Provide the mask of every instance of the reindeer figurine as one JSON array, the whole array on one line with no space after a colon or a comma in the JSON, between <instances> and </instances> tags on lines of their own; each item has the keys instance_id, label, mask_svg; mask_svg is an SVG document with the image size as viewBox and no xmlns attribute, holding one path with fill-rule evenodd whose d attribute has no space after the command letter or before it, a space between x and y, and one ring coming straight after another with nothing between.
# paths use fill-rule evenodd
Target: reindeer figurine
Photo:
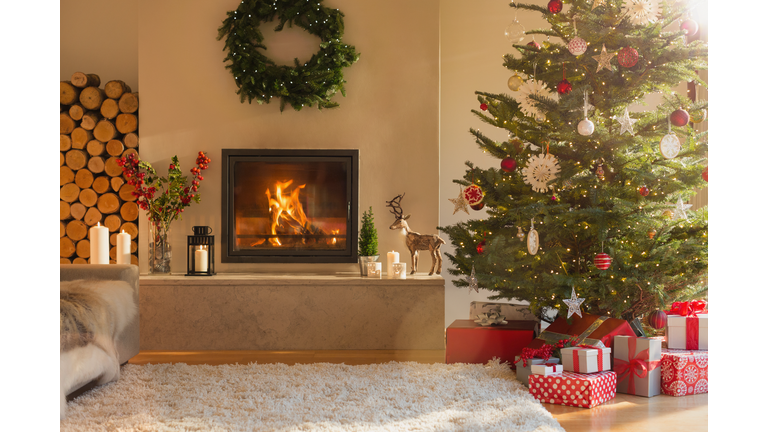
<instances>
[{"instance_id":1,"label":"reindeer figurine","mask_svg":"<svg viewBox=\"0 0 768 432\"><path fill-rule=\"evenodd\" d=\"M442 267L442 259L440 251L441 245L447 243L436 234L424 235L412 231L406 221L411 215L403 216L403 212L399 202L403 198L404 194L396 196L393 200L387 202L387 206L392 208L391 212L395 215L396 220L389 228L393 230L400 229L405 229L406 233L406 246L410 252L412 268L411 275L416 272L418 264L418 251L423 250L429 250L432 257L432 266L429 275L433 275L436 270L439 275Z\"/></svg>"}]
</instances>

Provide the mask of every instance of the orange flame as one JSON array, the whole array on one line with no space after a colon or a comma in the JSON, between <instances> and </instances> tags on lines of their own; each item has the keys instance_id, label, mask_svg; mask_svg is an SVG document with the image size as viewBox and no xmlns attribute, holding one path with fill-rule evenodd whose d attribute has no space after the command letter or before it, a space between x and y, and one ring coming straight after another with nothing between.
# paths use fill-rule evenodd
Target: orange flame
<instances>
[{"instance_id":1,"label":"orange flame","mask_svg":"<svg viewBox=\"0 0 768 432\"><path fill-rule=\"evenodd\" d=\"M282 221L292 226L298 225L301 229L306 226L307 220L303 207L299 199L299 192L307 185L301 185L294 188L289 195L283 195L288 193L287 189L293 183L293 179L285 182L276 182L275 189L275 194L274 198L268 188L266 194L269 202L271 226L271 235L277 235L277 226L282 226ZM280 246L282 245L277 237L273 237L268 240L275 246Z\"/></svg>"}]
</instances>

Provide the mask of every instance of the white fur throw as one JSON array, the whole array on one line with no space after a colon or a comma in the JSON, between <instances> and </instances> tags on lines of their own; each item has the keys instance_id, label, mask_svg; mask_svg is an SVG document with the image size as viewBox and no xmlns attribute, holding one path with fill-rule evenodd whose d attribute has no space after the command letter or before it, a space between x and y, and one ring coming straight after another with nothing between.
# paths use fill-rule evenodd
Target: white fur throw
<instances>
[{"instance_id":1,"label":"white fur throw","mask_svg":"<svg viewBox=\"0 0 768 432\"><path fill-rule=\"evenodd\" d=\"M60 287L60 417L64 418L66 411L66 394L97 378L99 385L119 379L120 371L115 340L137 313L137 308L133 298L133 289L127 282L121 281L87 280L61 281Z\"/></svg>"}]
</instances>

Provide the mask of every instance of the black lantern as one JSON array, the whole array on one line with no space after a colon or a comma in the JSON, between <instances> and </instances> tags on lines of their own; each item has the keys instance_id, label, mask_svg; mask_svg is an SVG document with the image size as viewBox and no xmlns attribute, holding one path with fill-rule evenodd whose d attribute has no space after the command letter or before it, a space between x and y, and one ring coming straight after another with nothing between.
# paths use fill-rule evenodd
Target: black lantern
<instances>
[{"instance_id":1,"label":"black lantern","mask_svg":"<svg viewBox=\"0 0 768 432\"><path fill-rule=\"evenodd\" d=\"M215 258L215 236L209 235L212 231L212 228L207 226L194 226L193 231L194 235L188 236L187 265L188 270L186 276L211 276L215 274L214 268Z\"/></svg>"}]
</instances>

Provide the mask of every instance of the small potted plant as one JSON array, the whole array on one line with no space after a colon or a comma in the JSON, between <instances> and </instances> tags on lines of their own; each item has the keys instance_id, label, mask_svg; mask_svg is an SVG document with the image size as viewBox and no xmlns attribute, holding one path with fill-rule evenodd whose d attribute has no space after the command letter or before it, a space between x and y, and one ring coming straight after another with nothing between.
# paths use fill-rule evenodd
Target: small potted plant
<instances>
[{"instance_id":1,"label":"small potted plant","mask_svg":"<svg viewBox=\"0 0 768 432\"><path fill-rule=\"evenodd\" d=\"M377 232L374 223L372 207L369 207L369 210L364 212L362 216L362 224L359 236L358 262L359 262L361 276L367 276L367 263L377 261L379 257L378 250L378 243Z\"/></svg>"}]
</instances>

